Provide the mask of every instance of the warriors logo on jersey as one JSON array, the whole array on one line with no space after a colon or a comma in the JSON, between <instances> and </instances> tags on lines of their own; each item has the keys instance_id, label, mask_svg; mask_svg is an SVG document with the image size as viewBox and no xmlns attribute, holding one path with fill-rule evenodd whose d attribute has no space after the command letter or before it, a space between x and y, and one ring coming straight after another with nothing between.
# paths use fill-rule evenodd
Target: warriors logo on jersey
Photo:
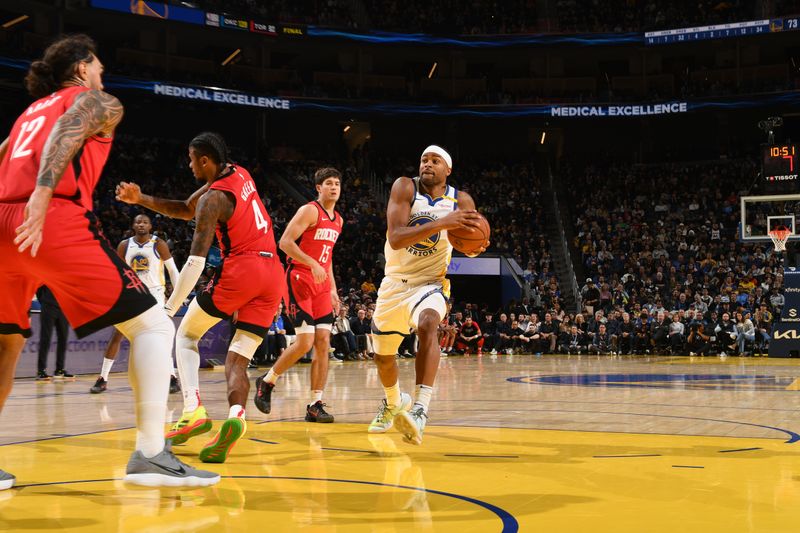
<instances>
[{"instance_id":1,"label":"warriors logo on jersey","mask_svg":"<svg viewBox=\"0 0 800 533\"><path fill-rule=\"evenodd\" d=\"M148 272L150 268L150 262L148 257L141 255L136 255L131 259L130 264L131 268L138 274Z\"/></svg>"},{"instance_id":2,"label":"warriors logo on jersey","mask_svg":"<svg viewBox=\"0 0 800 533\"><path fill-rule=\"evenodd\" d=\"M435 252L436 245L437 245L441 238L441 233L437 233L424 240L414 244L408 248L408 252L416 256L425 256ZM412 216L408 226L416 226L423 225L438 219L438 216L425 212L420 212Z\"/></svg>"}]
</instances>

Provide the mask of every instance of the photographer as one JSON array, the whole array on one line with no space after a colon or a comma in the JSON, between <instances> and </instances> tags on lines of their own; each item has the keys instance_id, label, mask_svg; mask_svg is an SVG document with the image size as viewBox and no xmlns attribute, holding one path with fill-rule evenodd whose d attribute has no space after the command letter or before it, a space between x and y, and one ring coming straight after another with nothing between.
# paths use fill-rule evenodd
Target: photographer
<instances>
[{"instance_id":1,"label":"photographer","mask_svg":"<svg viewBox=\"0 0 800 533\"><path fill-rule=\"evenodd\" d=\"M737 334L735 330L735 325L730 319L730 315L728 312L724 312L720 320L717 324L714 329L717 345L719 349L720 355L727 355L726 350L733 353L736 348L736 344Z\"/></svg>"},{"instance_id":2,"label":"photographer","mask_svg":"<svg viewBox=\"0 0 800 533\"><path fill-rule=\"evenodd\" d=\"M689 325L690 331L686 341L690 356L698 355L703 356L707 355L711 347L710 336L705 334L705 326L703 322L695 321Z\"/></svg>"}]
</instances>

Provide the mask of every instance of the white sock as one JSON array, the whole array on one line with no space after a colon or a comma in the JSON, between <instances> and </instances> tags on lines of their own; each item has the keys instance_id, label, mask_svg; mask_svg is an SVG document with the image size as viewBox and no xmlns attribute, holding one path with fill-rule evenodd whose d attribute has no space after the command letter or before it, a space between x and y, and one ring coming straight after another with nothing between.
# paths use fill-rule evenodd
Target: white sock
<instances>
[{"instance_id":1,"label":"white sock","mask_svg":"<svg viewBox=\"0 0 800 533\"><path fill-rule=\"evenodd\" d=\"M199 371L200 359L198 343L205 333L221 320L204 312L195 299L191 303L178 329L176 337L176 359L184 401L184 412L189 412L198 408L201 403L199 385Z\"/></svg>"},{"instance_id":2,"label":"white sock","mask_svg":"<svg viewBox=\"0 0 800 533\"><path fill-rule=\"evenodd\" d=\"M230 407L228 418L238 418L245 419L245 410L242 406L237 404Z\"/></svg>"},{"instance_id":3,"label":"white sock","mask_svg":"<svg viewBox=\"0 0 800 533\"><path fill-rule=\"evenodd\" d=\"M384 389L386 397L387 406L391 408L396 407L401 404L401 392L399 386L399 381L393 385L389 387L384 386Z\"/></svg>"},{"instance_id":4,"label":"white sock","mask_svg":"<svg viewBox=\"0 0 800 533\"><path fill-rule=\"evenodd\" d=\"M169 379L171 363L170 356L174 334L174 325L161 307L155 306L137 317L116 326L131 340L129 368L129 377L134 391L137 423L136 448L146 457L153 457L164 449L164 429L168 396Z\"/></svg>"},{"instance_id":5,"label":"white sock","mask_svg":"<svg viewBox=\"0 0 800 533\"><path fill-rule=\"evenodd\" d=\"M197 341L193 340L179 334L176 338L176 349L178 368L184 402L184 412L192 412L200 406L199 373L200 358Z\"/></svg>"},{"instance_id":6,"label":"white sock","mask_svg":"<svg viewBox=\"0 0 800 533\"><path fill-rule=\"evenodd\" d=\"M426 413L428 412L429 406L432 396L433 391L433 387L425 385L419 384L416 387L415 406L421 406Z\"/></svg>"},{"instance_id":7,"label":"white sock","mask_svg":"<svg viewBox=\"0 0 800 533\"><path fill-rule=\"evenodd\" d=\"M275 385L280 376L280 374L275 373L273 369L271 367L270 369L266 375L265 374L264 381L266 382Z\"/></svg>"},{"instance_id":8,"label":"white sock","mask_svg":"<svg viewBox=\"0 0 800 533\"><path fill-rule=\"evenodd\" d=\"M103 360L101 372L100 376L106 381L108 381L110 372L115 360L113 359L104 358Z\"/></svg>"},{"instance_id":9,"label":"white sock","mask_svg":"<svg viewBox=\"0 0 800 533\"><path fill-rule=\"evenodd\" d=\"M323 391L321 390L312 390L311 393L311 400L310 405L314 405L317 401L321 401L322 399Z\"/></svg>"}]
</instances>

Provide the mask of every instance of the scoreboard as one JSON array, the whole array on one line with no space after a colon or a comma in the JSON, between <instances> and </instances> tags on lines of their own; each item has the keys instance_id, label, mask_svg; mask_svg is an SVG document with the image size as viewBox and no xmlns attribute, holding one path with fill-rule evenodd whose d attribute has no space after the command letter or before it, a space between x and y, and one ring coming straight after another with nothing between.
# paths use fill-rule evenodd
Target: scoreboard
<instances>
[{"instance_id":1,"label":"scoreboard","mask_svg":"<svg viewBox=\"0 0 800 533\"><path fill-rule=\"evenodd\" d=\"M762 175L765 181L770 183L777 182L793 182L798 180L798 146L793 144L783 144L779 145L768 145L763 147L762 158Z\"/></svg>"}]
</instances>

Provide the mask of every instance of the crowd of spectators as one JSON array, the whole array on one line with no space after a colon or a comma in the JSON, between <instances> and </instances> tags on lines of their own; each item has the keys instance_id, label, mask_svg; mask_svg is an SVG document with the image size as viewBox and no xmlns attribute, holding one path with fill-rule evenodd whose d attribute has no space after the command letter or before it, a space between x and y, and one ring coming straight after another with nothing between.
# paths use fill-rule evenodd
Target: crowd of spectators
<instances>
[{"instance_id":1,"label":"crowd of spectators","mask_svg":"<svg viewBox=\"0 0 800 533\"><path fill-rule=\"evenodd\" d=\"M737 236L739 194L750 186L756 169L750 160L684 164L587 166L578 170L566 170L571 184L567 193L575 222L575 246L579 252L587 281L581 290L584 305L582 331L596 335L600 323L606 323L609 338L604 351L669 351L675 353L729 353L749 354L764 350L774 317L779 316L784 300L780 291L784 277L781 259L769 246L739 243ZM623 346L619 346L619 325L627 314L632 327Z\"/></svg>"}]
</instances>

